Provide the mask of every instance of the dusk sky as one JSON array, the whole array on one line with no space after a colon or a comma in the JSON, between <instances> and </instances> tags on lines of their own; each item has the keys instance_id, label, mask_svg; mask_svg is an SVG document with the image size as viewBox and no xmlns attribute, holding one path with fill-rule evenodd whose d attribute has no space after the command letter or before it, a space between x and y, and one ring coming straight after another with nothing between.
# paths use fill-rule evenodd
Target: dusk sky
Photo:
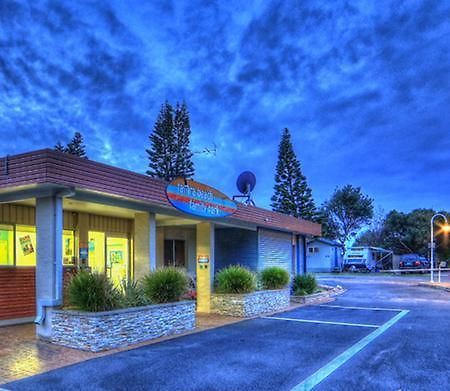
<instances>
[{"instance_id":1,"label":"dusk sky","mask_svg":"<svg viewBox=\"0 0 450 391\"><path fill-rule=\"evenodd\" d=\"M77 130L85 136L88 154L91 159L144 173L148 163L145 151L149 146L148 138L161 105L166 99L174 104L185 99L191 115L192 149L197 152L217 145L217 155L195 154L196 180L209 184L230 195L236 193L235 180L241 171L254 170L258 181L254 196L258 206L269 207L279 141L283 127L291 129L295 149L318 205L330 196L335 187L351 183L373 197L378 208L405 210L421 207L450 210L450 1L153 1L17 1L0 0L0 156L53 146L58 141L67 142Z\"/></svg>"}]
</instances>

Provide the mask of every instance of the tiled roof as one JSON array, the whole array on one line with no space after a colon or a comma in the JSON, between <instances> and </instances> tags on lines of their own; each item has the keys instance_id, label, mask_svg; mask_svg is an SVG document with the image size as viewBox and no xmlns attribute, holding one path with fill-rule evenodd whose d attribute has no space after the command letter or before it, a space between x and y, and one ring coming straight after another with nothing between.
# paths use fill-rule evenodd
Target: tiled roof
<instances>
[{"instance_id":1,"label":"tiled roof","mask_svg":"<svg viewBox=\"0 0 450 391\"><path fill-rule=\"evenodd\" d=\"M82 190L93 191L125 198L142 202L162 208L175 210L167 200L165 190L167 185L165 181L130 171L48 149L45 149L8 157L0 160L0 189L4 189L27 185L40 184L53 184L72 187ZM278 213L261 208L238 203L238 209L232 216L222 219L229 222L238 221L258 226L311 235L320 235L321 228L319 224Z\"/></svg>"}]
</instances>

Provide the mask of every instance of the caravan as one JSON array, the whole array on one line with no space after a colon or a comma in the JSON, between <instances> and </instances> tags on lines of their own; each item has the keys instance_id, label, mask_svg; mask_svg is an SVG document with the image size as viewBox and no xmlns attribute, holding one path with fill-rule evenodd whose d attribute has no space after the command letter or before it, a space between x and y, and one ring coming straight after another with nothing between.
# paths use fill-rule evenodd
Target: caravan
<instances>
[{"instance_id":1,"label":"caravan","mask_svg":"<svg viewBox=\"0 0 450 391\"><path fill-rule=\"evenodd\" d=\"M392 251L381 248L365 246L366 247L351 247L346 253L344 257L344 271L374 271L378 269L385 269L392 268Z\"/></svg>"}]
</instances>

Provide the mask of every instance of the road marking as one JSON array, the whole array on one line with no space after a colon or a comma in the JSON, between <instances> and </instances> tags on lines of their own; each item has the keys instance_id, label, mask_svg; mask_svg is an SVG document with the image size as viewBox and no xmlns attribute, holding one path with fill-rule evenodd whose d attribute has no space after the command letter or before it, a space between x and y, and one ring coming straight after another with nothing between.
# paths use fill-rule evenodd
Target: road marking
<instances>
[{"instance_id":1,"label":"road marking","mask_svg":"<svg viewBox=\"0 0 450 391\"><path fill-rule=\"evenodd\" d=\"M261 317L264 319L271 319L278 320L291 321L305 323L309 323L328 324L332 325L349 326L362 327L377 328L381 326L377 325L370 324L350 323L346 322L328 321L315 320L305 319L287 318L281 317L276 317L270 316L272 317Z\"/></svg>"},{"instance_id":2,"label":"road marking","mask_svg":"<svg viewBox=\"0 0 450 391\"><path fill-rule=\"evenodd\" d=\"M402 310L402 311L355 344L328 363L306 379L301 383L294 387L291 391L306 391L310 390L326 378L350 359L376 338L382 334L396 323L407 314L410 312L407 310Z\"/></svg>"},{"instance_id":3,"label":"road marking","mask_svg":"<svg viewBox=\"0 0 450 391\"><path fill-rule=\"evenodd\" d=\"M330 305L319 305L319 307L339 308L348 309L355 309L366 310L383 311L387 311L400 312L404 310L402 309L385 308L377 307L364 307L350 306Z\"/></svg>"}]
</instances>

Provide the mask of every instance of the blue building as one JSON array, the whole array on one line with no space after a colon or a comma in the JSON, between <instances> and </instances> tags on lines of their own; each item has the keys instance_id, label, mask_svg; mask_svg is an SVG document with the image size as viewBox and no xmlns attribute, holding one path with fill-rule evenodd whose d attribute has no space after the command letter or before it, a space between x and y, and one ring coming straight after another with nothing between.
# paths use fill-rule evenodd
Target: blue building
<instances>
[{"instance_id":1,"label":"blue building","mask_svg":"<svg viewBox=\"0 0 450 391\"><path fill-rule=\"evenodd\" d=\"M316 238L307 242L307 272L326 272L341 271L343 266L343 245L333 240L322 238Z\"/></svg>"}]
</instances>

